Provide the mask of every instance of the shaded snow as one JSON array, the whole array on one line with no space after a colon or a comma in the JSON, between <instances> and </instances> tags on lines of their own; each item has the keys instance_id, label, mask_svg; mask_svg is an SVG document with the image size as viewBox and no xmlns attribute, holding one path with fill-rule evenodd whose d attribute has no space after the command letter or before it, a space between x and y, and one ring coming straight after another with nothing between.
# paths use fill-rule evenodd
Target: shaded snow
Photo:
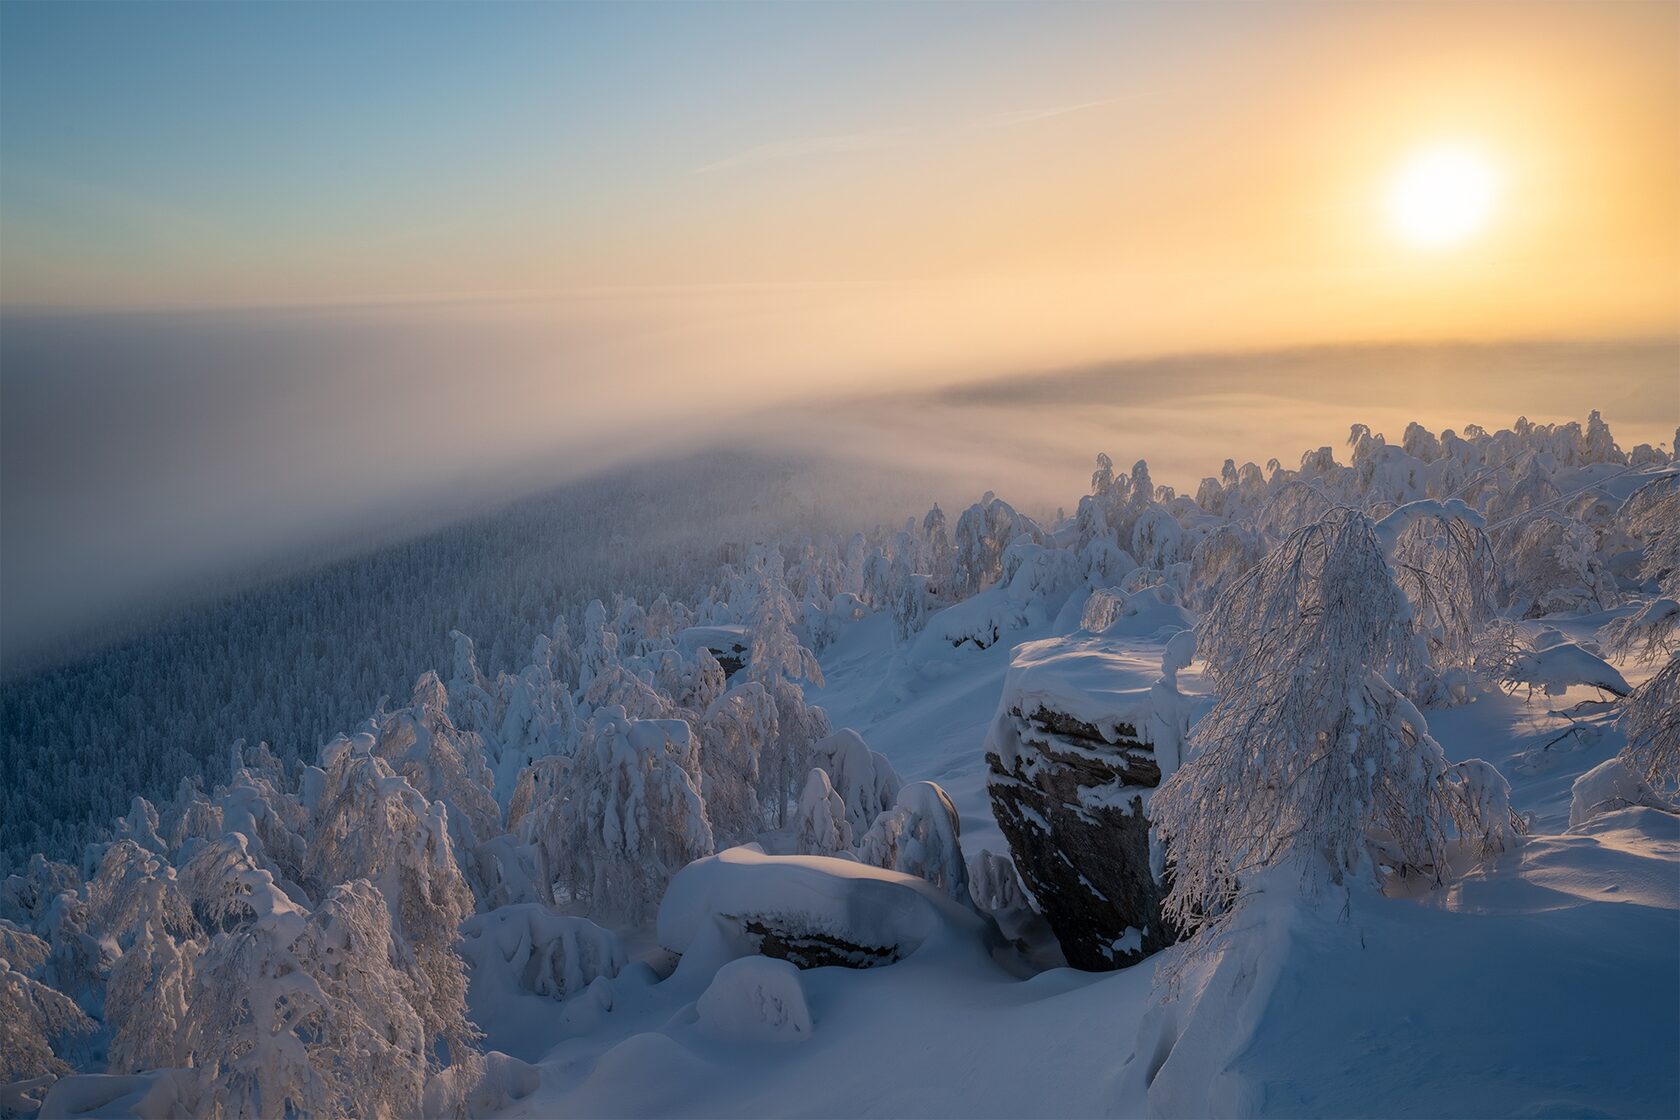
<instances>
[{"instance_id":1,"label":"shaded snow","mask_svg":"<svg viewBox=\"0 0 1680 1120\"><path fill-rule=\"evenodd\" d=\"M1025 980L960 936L931 940L895 964L863 970L818 967L797 976L813 1028L798 1047L748 1039L709 1027L698 1003L739 948L698 954L660 983L646 965L632 963L621 975L543 1019L516 1018L544 1048L541 1088L500 1115L696 1116L1441 1115L1674 1115L1680 1108L1675 1053L1680 1052L1680 819L1647 808L1611 811L1566 834L1573 781L1620 749L1618 733L1587 711L1577 735L1559 712L1598 697L1597 689L1567 684L1555 697L1487 694L1464 706L1429 713L1430 727L1451 759L1485 758L1511 782L1513 806L1533 819L1533 834L1516 850L1444 889L1405 899L1364 891L1303 904L1293 882L1277 883L1271 905L1254 907L1237 948L1187 978L1178 1000L1161 1003L1155 973L1182 952L1178 948L1112 975L1054 969ZM1104 699L1085 715L1109 721L1146 703L1169 633L1085 635L1036 655L1015 645L1054 635L1054 623L1033 622L988 649L950 647L951 674L930 676L905 665L884 614L847 626L822 659L829 686L810 695L910 780L938 780L958 808L965 852L1006 851L986 803L982 743L1016 652L1044 662L1023 693L1074 703L1068 689ZM886 885L904 877L815 856L790 863L789 881L854 879ZM675 905L690 945L708 909L683 890ZM835 891L799 882L810 906L844 915ZM743 850L713 858L725 866L776 864L774 858ZM1579 642L1601 618L1559 623ZM1066 632L1078 625L1077 595L1060 619ZM1200 688L1193 667L1178 674L1186 693ZM492 1015L488 1045L509 1050ZM754 892L750 879L727 889Z\"/></svg>"}]
</instances>

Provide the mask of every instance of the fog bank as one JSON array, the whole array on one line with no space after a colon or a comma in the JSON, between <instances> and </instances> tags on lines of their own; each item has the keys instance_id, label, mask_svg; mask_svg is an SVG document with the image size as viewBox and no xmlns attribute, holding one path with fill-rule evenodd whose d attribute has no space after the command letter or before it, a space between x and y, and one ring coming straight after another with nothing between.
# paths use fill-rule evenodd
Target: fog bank
<instances>
[{"instance_id":1,"label":"fog bank","mask_svg":"<svg viewBox=\"0 0 1680 1120\"><path fill-rule=\"evenodd\" d=\"M784 290L660 294L566 302L131 315L7 314L0 326L0 657L6 661L141 609L155 610L280 566L307 566L353 548L434 527L496 503L628 462L665 457L718 443L866 459L926 475L930 497L960 503L989 488L1037 508L1074 505L1100 449L1122 464L1147 457L1158 481L1189 489L1227 456L1293 462L1304 448L1339 444L1355 420L1396 437L1413 418L1435 427L1572 419L1599 407L1623 444L1671 442L1680 414L1680 352L1674 340L1324 348L1073 365L1087 356L1049 344L1028 374L1027 339L1014 324L948 334L870 317L867 330L832 292Z\"/></svg>"}]
</instances>

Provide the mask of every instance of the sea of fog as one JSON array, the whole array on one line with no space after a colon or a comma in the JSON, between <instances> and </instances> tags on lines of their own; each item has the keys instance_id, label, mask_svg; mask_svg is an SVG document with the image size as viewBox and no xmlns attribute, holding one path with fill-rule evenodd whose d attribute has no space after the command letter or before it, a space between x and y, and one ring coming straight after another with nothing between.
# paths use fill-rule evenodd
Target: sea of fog
<instances>
[{"instance_id":1,"label":"sea of fog","mask_svg":"<svg viewBox=\"0 0 1680 1120\"><path fill-rule=\"evenodd\" d=\"M690 320L652 319L640 335L607 313L538 329L528 314L462 316L449 308L124 315L8 314L0 325L0 661L10 662L69 638L283 569L288 571L442 525L520 496L626 465L674 458L715 445L862 460L925 482L926 500L961 505L988 489L1042 512L1077 503L1099 450L1123 466L1147 457L1157 481L1189 489L1228 457L1294 463L1305 448L1341 445L1355 420L1396 438L1412 419L1434 428L1578 419L1599 408L1623 445L1671 443L1680 420L1680 344L1673 340L1342 347L1159 358L1011 372L986 356L892 359L779 334L762 351L738 345L754 331L751 316L733 323L729 352ZM835 485L855 485L856 471L834 471Z\"/></svg>"}]
</instances>

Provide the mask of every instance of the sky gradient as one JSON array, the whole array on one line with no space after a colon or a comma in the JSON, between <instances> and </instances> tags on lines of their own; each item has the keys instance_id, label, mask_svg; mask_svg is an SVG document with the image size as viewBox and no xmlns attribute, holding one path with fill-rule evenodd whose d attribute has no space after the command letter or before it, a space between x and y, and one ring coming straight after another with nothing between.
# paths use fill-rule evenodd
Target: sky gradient
<instances>
[{"instance_id":1,"label":"sky gradient","mask_svg":"<svg viewBox=\"0 0 1680 1120\"><path fill-rule=\"evenodd\" d=\"M183 600L271 563L306 563L347 542L409 533L516 493L721 440L872 457L929 480L928 500L964 504L989 487L1016 500L1073 503L1098 451L1153 461L1156 479L1189 489L1228 455L1287 458L1342 438L1353 420L1392 428L1579 418L1599 407L1625 445L1671 442L1680 411L1680 11L1674 2L1009 4L5 3L0 8L0 652L98 625L135 603ZM1443 144L1475 153L1495 182L1486 220L1463 239L1427 245L1403 236L1387 206L1402 173ZM952 404L946 389L1006 376L1014 396ZM1055 373L1097 366L1070 397Z\"/></svg>"},{"instance_id":2,"label":"sky gradient","mask_svg":"<svg viewBox=\"0 0 1680 1120\"><path fill-rule=\"evenodd\" d=\"M1666 333L1680 320L1680 6L1634 2L1505 6L1266 4L1112 5L8 4L0 9L0 302L13 307L189 307L542 297L591 308L716 288L743 314L776 314L776 301L824 302L840 320L896 332L892 309L909 306L939 332L1013 313L1064 357L1352 339ZM1410 151L1445 140L1478 146L1500 170L1503 187L1492 225L1471 244L1435 252L1400 244L1380 211L1385 183Z\"/></svg>"}]
</instances>

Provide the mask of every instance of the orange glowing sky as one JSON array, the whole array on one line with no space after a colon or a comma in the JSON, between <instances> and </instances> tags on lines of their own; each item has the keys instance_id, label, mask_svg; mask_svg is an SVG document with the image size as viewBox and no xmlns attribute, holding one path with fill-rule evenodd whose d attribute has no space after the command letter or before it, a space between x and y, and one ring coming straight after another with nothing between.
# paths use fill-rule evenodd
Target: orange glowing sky
<instances>
[{"instance_id":1,"label":"orange glowing sky","mask_svg":"<svg viewBox=\"0 0 1680 1120\"><path fill-rule=\"evenodd\" d=\"M174 307L534 297L543 309L509 314L599 331L621 348L613 323L640 322L708 369L783 358L819 339L831 374L885 359L924 371L1064 362L1129 353L1378 339L1665 335L1680 329L1680 5L1628 3L1494 5L580 5L5 5L0 21L0 300L9 306ZM1474 232L1448 245L1420 244L1397 231L1389 196L1408 159L1443 144L1474 152L1498 177L1498 194Z\"/></svg>"}]
</instances>

